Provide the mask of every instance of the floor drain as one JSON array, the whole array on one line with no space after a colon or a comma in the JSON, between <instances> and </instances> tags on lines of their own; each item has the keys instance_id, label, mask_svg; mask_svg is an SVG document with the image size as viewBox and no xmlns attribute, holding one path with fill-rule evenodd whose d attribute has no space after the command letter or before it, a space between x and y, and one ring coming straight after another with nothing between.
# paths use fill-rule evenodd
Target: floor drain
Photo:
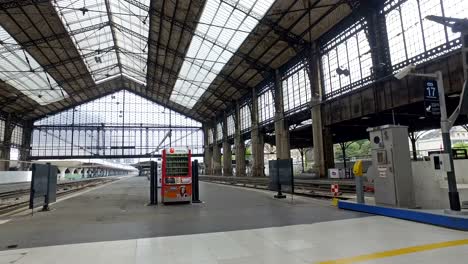
<instances>
[{"instance_id":1,"label":"floor drain","mask_svg":"<svg viewBox=\"0 0 468 264\"><path fill-rule=\"evenodd\" d=\"M16 245L8 245L7 248L10 249L16 248L19 246L15 244Z\"/></svg>"}]
</instances>

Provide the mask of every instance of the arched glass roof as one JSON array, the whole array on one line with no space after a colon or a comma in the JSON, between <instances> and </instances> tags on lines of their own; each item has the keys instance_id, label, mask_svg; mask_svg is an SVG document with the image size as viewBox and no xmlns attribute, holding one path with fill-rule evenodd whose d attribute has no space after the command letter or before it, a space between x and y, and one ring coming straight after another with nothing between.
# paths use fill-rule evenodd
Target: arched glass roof
<instances>
[{"instance_id":1,"label":"arched glass roof","mask_svg":"<svg viewBox=\"0 0 468 264\"><path fill-rule=\"evenodd\" d=\"M121 74L145 85L146 83L149 25L148 16L149 0L135 2L131 0L54 0L54 5L68 31L72 37L77 48L81 53L94 79L98 83ZM208 0L205 4L204 10L201 16L171 95L170 100L187 108L192 108L257 24L275 0L234 1L230 0Z\"/></svg>"},{"instance_id":2,"label":"arched glass roof","mask_svg":"<svg viewBox=\"0 0 468 264\"><path fill-rule=\"evenodd\" d=\"M44 105L61 100L67 97L67 93L59 85L39 64L26 50L18 48L21 46L16 41L4 28L0 26L0 79L13 87L40 104Z\"/></svg>"},{"instance_id":3,"label":"arched glass roof","mask_svg":"<svg viewBox=\"0 0 468 264\"><path fill-rule=\"evenodd\" d=\"M72 37L77 48L83 57L96 83L98 83L121 74L146 85L147 41L149 29L148 12L135 5L135 1L117 0L54 0L54 5L68 31ZM138 1L142 4L149 5L150 0Z\"/></svg>"},{"instance_id":4,"label":"arched glass roof","mask_svg":"<svg viewBox=\"0 0 468 264\"><path fill-rule=\"evenodd\" d=\"M171 95L170 100L187 108L192 108L208 88L218 74L240 46L274 2L273 0L236 1L228 0L208 0L206 4L188 50L177 81ZM240 10L248 11L246 13Z\"/></svg>"}]
</instances>

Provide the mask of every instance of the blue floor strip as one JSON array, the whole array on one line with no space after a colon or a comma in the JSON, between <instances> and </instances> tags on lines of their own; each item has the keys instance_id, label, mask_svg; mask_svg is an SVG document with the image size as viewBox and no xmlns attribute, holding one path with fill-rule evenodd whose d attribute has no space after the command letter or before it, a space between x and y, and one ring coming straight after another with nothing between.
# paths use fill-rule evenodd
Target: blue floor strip
<instances>
[{"instance_id":1,"label":"blue floor strip","mask_svg":"<svg viewBox=\"0 0 468 264\"><path fill-rule=\"evenodd\" d=\"M433 213L416 211L407 209L393 208L363 204L359 204L351 202L342 201L340 200L337 206L341 209L363 212L371 214L379 215L396 218L413 221L434 225L440 226L453 229L468 231L468 218L459 217L455 216L438 214Z\"/></svg>"}]
</instances>

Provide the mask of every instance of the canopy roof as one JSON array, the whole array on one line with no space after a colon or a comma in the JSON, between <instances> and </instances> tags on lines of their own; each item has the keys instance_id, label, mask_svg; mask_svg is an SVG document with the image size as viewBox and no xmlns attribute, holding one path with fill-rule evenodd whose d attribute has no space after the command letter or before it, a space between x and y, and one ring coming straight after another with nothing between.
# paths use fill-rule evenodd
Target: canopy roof
<instances>
[{"instance_id":1,"label":"canopy roof","mask_svg":"<svg viewBox=\"0 0 468 264\"><path fill-rule=\"evenodd\" d=\"M37 119L69 108L119 90L126 89L199 121L209 121L223 111L233 106L233 102L248 94L277 68L283 65L351 13L351 1L333 0L190 0L185 1L125 0L0 0L0 95L1 111L15 113L26 119Z\"/></svg>"}]
</instances>

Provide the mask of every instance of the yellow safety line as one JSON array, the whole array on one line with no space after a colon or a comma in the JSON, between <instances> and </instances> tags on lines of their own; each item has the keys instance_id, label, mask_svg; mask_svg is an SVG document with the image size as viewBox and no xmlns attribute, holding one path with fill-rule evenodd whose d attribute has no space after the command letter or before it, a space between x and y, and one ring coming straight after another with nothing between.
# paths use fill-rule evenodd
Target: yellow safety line
<instances>
[{"instance_id":1,"label":"yellow safety line","mask_svg":"<svg viewBox=\"0 0 468 264\"><path fill-rule=\"evenodd\" d=\"M425 251L433 250L437 249L457 246L466 245L468 244L468 239L464 239L462 240L456 240L444 242L415 246L385 251L368 254L361 255L347 258L343 258L334 260L319 262L316 264L351 264L366 261L377 259L392 257L402 255L408 254Z\"/></svg>"}]
</instances>

